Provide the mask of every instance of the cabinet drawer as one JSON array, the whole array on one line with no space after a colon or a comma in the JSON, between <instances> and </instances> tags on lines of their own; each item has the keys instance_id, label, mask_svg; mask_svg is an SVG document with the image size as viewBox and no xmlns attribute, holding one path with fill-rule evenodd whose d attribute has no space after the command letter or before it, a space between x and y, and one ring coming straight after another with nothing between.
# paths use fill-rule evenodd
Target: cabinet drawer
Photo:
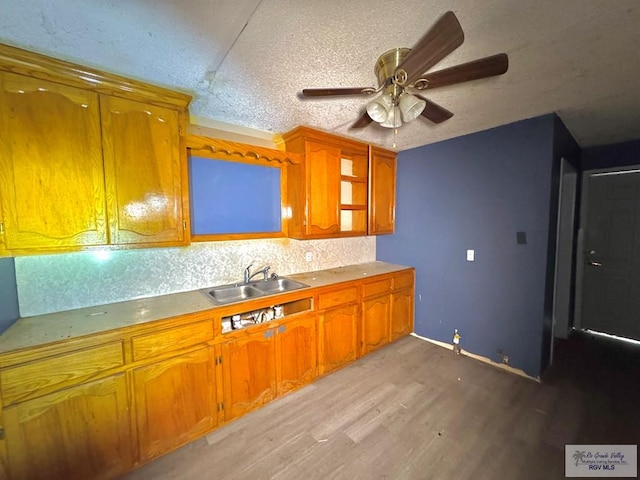
<instances>
[{"instance_id":1,"label":"cabinet drawer","mask_svg":"<svg viewBox=\"0 0 640 480\"><path fill-rule=\"evenodd\" d=\"M5 406L14 402L37 396L54 391L58 387L62 388L67 384L81 382L101 372L124 365L122 342L111 343L74 352L60 355L9 368L0 372L0 381L2 385L2 398Z\"/></svg>"},{"instance_id":2,"label":"cabinet drawer","mask_svg":"<svg viewBox=\"0 0 640 480\"><path fill-rule=\"evenodd\" d=\"M324 293L320 294L318 299L319 309L325 309L333 306L347 303L357 301L358 297L358 290L356 286L351 287Z\"/></svg>"},{"instance_id":3,"label":"cabinet drawer","mask_svg":"<svg viewBox=\"0 0 640 480\"><path fill-rule=\"evenodd\" d=\"M393 282L393 287L395 291L401 288L412 286L414 281L413 271L405 272L398 275L394 277Z\"/></svg>"},{"instance_id":4,"label":"cabinet drawer","mask_svg":"<svg viewBox=\"0 0 640 480\"><path fill-rule=\"evenodd\" d=\"M368 283L363 285L363 293L364 297L368 297L389 292L391 288L391 279L385 279L374 282Z\"/></svg>"},{"instance_id":5,"label":"cabinet drawer","mask_svg":"<svg viewBox=\"0 0 640 480\"><path fill-rule=\"evenodd\" d=\"M207 342L213 338L213 322L209 320L187 325L135 337L132 339L133 357L135 361L155 356L170 351L176 350L198 344Z\"/></svg>"}]
</instances>

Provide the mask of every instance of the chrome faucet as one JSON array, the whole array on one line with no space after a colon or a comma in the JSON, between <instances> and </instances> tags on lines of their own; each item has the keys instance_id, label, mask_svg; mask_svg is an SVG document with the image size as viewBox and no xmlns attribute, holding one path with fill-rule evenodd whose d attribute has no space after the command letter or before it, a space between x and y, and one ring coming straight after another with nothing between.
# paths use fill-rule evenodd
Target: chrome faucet
<instances>
[{"instance_id":1,"label":"chrome faucet","mask_svg":"<svg viewBox=\"0 0 640 480\"><path fill-rule=\"evenodd\" d=\"M252 278L259 274L263 274L263 278L265 281L269 279L268 273L270 269L270 266L267 266L262 269L257 271L253 273L251 273L250 268L253 266L254 262L252 262L245 268L244 273L244 283L246 284L250 282Z\"/></svg>"}]
</instances>

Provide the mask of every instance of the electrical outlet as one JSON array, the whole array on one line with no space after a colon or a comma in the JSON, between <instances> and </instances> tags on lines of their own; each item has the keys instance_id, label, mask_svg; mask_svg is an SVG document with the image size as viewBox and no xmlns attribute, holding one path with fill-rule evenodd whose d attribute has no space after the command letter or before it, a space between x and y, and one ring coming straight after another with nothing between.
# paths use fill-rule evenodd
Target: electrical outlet
<instances>
[{"instance_id":1,"label":"electrical outlet","mask_svg":"<svg viewBox=\"0 0 640 480\"><path fill-rule=\"evenodd\" d=\"M306 252L305 255L305 260L306 262L310 262L313 261L313 253L311 252Z\"/></svg>"},{"instance_id":2,"label":"electrical outlet","mask_svg":"<svg viewBox=\"0 0 640 480\"><path fill-rule=\"evenodd\" d=\"M470 249L468 250L467 251L467 258L466 256L467 261L472 262L475 260L475 251L471 249Z\"/></svg>"},{"instance_id":3,"label":"electrical outlet","mask_svg":"<svg viewBox=\"0 0 640 480\"><path fill-rule=\"evenodd\" d=\"M502 351L503 350L498 349L497 352L497 353L501 359L501 363L508 365L509 363L509 356Z\"/></svg>"}]
</instances>

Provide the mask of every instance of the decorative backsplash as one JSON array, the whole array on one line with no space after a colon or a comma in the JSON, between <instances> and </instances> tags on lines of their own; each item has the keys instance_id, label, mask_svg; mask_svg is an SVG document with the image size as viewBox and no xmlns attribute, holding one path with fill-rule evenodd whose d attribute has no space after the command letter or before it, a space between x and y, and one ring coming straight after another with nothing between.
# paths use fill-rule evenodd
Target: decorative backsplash
<instances>
[{"instance_id":1,"label":"decorative backsplash","mask_svg":"<svg viewBox=\"0 0 640 480\"><path fill-rule=\"evenodd\" d=\"M376 251L376 236L301 241L289 239L251 240L199 243L187 247L94 252L82 252L52 255L17 257L15 263L20 315L24 317L171 293L193 290L242 280L244 268L255 260L254 268L270 265L272 272L285 275L375 261ZM311 261L307 261L307 253L310 253Z\"/></svg>"}]
</instances>

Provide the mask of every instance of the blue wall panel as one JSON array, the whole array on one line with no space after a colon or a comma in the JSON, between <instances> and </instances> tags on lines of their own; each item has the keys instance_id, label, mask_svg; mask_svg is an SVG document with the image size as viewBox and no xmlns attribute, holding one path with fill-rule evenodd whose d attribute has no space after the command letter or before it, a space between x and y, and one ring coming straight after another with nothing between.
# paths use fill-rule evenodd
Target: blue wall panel
<instances>
[{"instance_id":1,"label":"blue wall panel","mask_svg":"<svg viewBox=\"0 0 640 480\"><path fill-rule=\"evenodd\" d=\"M197 157L190 157L189 162L190 191L192 234L215 234L273 232L282 232L281 217L280 168L261 166Z\"/></svg>"},{"instance_id":2,"label":"blue wall panel","mask_svg":"<svg viewBox=\"0 0 640 480\"><path fill-rule=\"evenodd\" d=\"M583 149L582 154L582 166L583 170L588 170L619 167L624 167L640 165L640 140L626 142L610 145L596 146Z\"/></svg>"},{"instance_id":3,"label":"blue wall panel","mask_svg":"<svg viewBox=\"0 0 640 480\"><path fill-rule=\"evenodd\" d=\"M548 115L402 152L398 156L396 234L377 238L377 258L383 261L416 266L416 334L450 343L456 327L462 335L462 348L498 361L497 349L509 355L511 364L536 377L541 371L542 333L546 291L553 148L554 115ZM516 232L526 232L527 244L517 244ZM466 249L475 249L475 262L466 262Z\"/></svg>"},{"instance_id":4,"label":"blue wall panel","mask_svg":"<svg viewBox=\"0 0 640 480\"><path fill-rule=\"evenodd\" d=\"M4 332L8 327L12 325L19 316L17 291L16 287L15 266L13 258L0 258L0 333Z\"/></svg>"}]
</instances>

